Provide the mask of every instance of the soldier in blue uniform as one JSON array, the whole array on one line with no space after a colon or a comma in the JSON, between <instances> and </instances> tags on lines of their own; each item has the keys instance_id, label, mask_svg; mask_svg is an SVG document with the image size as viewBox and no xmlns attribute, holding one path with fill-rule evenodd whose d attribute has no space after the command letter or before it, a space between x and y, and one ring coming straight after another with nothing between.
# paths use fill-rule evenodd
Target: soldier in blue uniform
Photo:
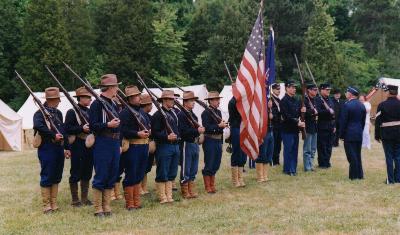
<instances>
[{"instance_id":1,"label":"soldier in blue uniform","mask_svg":"<svg viewBox=\"0 0 400 235\"><path fill-rule=\"evenodd\" d=\"M111 199L111 193L117 180L119 172L119 163L121 150L120 143L120 123L117 104L113 100L117 93L119 83L115 74L106 74L101 77L101 93L100 98L104 100L108 110L111 111L116 118L112 119L108 118L103 106L99 100L95 100L90 107L89 116L90 129L94 132L96 139L93 148L93 154L95 174L92 182L93 188L93 198L95 210L95 216L103 217L111 215L111 209L110 205Z\"/></svg>"},{"instance_id":2,"label":"soldier in blue uniform","mask_svg":"<svg viewBox=\"0 0 400 235\"><path fill-rule=\"evenodd\" d=\"M238 187L244 187L245 185L243 178L243 168L246 163L247 157L245 153L241 150L240 143L240 125L242 120L239 112L236 106L236 101L235 97L232 97L228 104L229 120L230 126L232 150L231 159L231 170L232 180L233 186Z\"/></svg>"},{"instance_id":3,"label":"soldier in blue uniform","mask_svg":"<svg viewBox=\"0 0 400 235\"><path fill-rule=\"evenodd\" d=\"M40 145L38 148L38 156L41 168L40 175L40 182L43 207L43 212L47 213L59 210L57 204L58 184L61 182L64 164L64 157L69 158L71 153L67 141L67 137L62 120L63 120L62 112L57 109L60 102L60 97L59 88L55 87L50 87L45 89L45 95L46 101L44 105L46 109L52 116L52 120L61 134L56 134L51 128L49 124L41 110L36 111L33 118L33 127L36 135L40 135L41 139Z\"/></svg>"},{"instance_id":4,"label":"soldier in blue uniform","mask_svg":"<svg viewBox=\"0 0 400 235\"><path fill-rule=\"evenodd\" d=\"M388 92L388 97L386 101L384 101L378 105L375 124L375 138L378 142L382 142L386 160L387 172L387 177L386 184L400 183L400 101L397 97L398 93L398 86L388 85L386 89Z\"/></svg>"},{"instance_id":5,"label":"soldier in blue uniform","mask_svg":"<svg viewBox=\"0 0 400 235\"><path fill-rule=\"evenodd\" d=\"M273 164L271 165L280 165L280 154L282 141L281 134L281 130L282 118L280 106L281 101L279 97L281 91L280 90L280 85L279 83L275 83L271 85L272 90L271 97L271 99L273 104L272 109L277 111L275 115L273 115L272 123L273 129L274 142L273 155Z\"/></svg>"},{"instance_id":6,"label":"soldier in blue uniform","mask_svg":"<svg viewBox=\"0 0 400 235\"><path fill-rule=\"evenodd\" d=\"M215 176L220 167L222 155L223 133L224 128L228 127L228 123L222 120L219 124L213 117L209 110L204 110L202 114L201 114L203 126L205 127L205 139L203 144L204 160L205 165L202 171L205 188L206 192L211 194L216 193ZM218 108L220 104L220 99L223 98L219 96L219 92L215 91L210 91L206 100L208 100L210 107L214 112L214 113L222 118L221 112Z\"/></svg>"},{"instance_id":7,"label":"soldier in blue uniform","mask_svg":"<svg viewBox=\"0 0 400 235\"><path fill-rule=\"evenodd\" d=\"M79 116L74 109L69 109L66 115L65 124L66 131L70 137L73 136L73 142L71 145L71 164L69 181L72 200L72 206L77 207L84 205L93 205L89 199L88 201L89 182L92 177L93 169L93 157L91 148L86 148L85 143L86 139L90 133L89 124L79 118ZM76 88L76 97L78 101L78 105L82 114L89 121L89 107L92 101L91 97L92 95L87 91L85 87ZM80 182L81 190L81 199L79 199L78 192L78 182Z\"/></svg>"},{"instance_id":8,"label":"soldier in blue uniform","mask_svg":"<svg viewBox=\"0 0 400 235\"><path fill-rule=\"evenodd\" d=\"M181 175L180 173L181 190L183 198L196 198L198 195L195 189L195 184L194 182L198 171L199 155L199 141L200 135L204 133L205 130L203 126L197 127L193 125L183 111L178 114L179 124L179 131L181 135L181 142L180 146L181 152ZM194 120L198 121L198 117L193 113L193 109L195 104L195 100L198 99L192 91L185 91L183 94L183 106L189 113Z\"/></svg>"},{"instance_id":9,"label":"soldier in blue uniform","mask_svg":"<svg viewBox=\"0 0 400 235\"><path fill-rule=\"evenodd\" d=\"M154 162L155 154L155 143L151 134L150 132L149 141L149 152L146 167L145 174L141 183L141 195L149 194L149 192L147 188L147 175L151 170ZM148 126L146 126L149 130L151 129L152 115L151 117L150 113L152 110L152 102L149 94L141 94L141 98L140 103L142 112L145 114L146 123L148 123Z\"/></svg>"},{"instance_id":10,"label":"soldier in blue uniform","mask_svg":"<svg viewBox=\"0 0 400 235\"><path fill-rule=\"evenodd\" d=\"M318 137L317 144L318 160L319 168L325 169L331 167L330 159L332 154L332 150L334 137L334 133L336 132L335 123L334 105L332 101L329 96L331 88L330 85L325 83L320 85L320 96L316 101L316 106L318 113ZM326 108L325 104L328 106Z\"/></svg>"},{"instance_id":11,"label":"soldier in blue uniform","mask_svg":"<svg viewBox=\"0 0 400 235\"><path fill-rule=\"evenodd\" d=\"M152 122L152 134L156 142L157 149L155 155L157 165L156 174L156 179L155 179L159 196L160 203L163 204L169 202L174 202L172 191L173 182L177 175L180 152L179 145L180 135L178 125L178 118L176 114L173 110L174 104L174 92L170 90L164 90L160 98L162 102L162 108L167 116L167 120L173 132L168 134L163 114L159 110L153 115Z\"/></svg>"},{"instance_id":12,"label":"soldier in blue uniform","mask_svg":"<svg viewBox=\"0 0 400 235\"><path fill-rule=\"evenodd\" d=\"M307 84L307 96L304 101L306 109L305 117L306 133L306 137L303 144L303 158L304 170L305 172L314 171L313 163L315 154L317 149L317 127L318 113L316 105L316 97L318 90L317 86L313 84Z\"/></svg>"},{"instance_id":13,"label":"soldier in blue uniform","mask_svg":"<svg viewBox=\"0 0 400 235\"><path fill-rule=\"evenodd\" d=\"M338 147L339 145L339 138L340 120L340 115L342 107L344 103L344 102L341 98L341 93L339 89L335 89L333 92L333 94L332 101L334 105L335 121L335 129L336 127L335 135L333 143L333 147Z\"/></svg>"},{"instance_id":14,"label":"soldier in blue uniform","mask_svg":"<svg viewBox=\"0 0 400 235\"><path fill-rule=\"evenodd\" d=\"M346 97L348 101L344 104L341 115L340 122L340 138L344 140L344 146L346 155L350 165L349 170L349 178L352 180L359 179L363 179L363 174L361 154L362 139L362 135L365 123L366 113L365 107L358 99L359 92L356 88L349 86L346 92Z\"/></svg>"},{"instance_id":15,"label":"soldier in blue uniform","mask_svg":"<svg viewBox=\"0 0 400 235\"><path fill-rule=\"evenodd\" d=\"M296 84L292 81L287 81L285 84L286 89L286 93L281 102L281 111L283 120L281 132L284 148L283 152L284 160L283 172L288 175L293 176L297 174L298 149L299 141L299 127L305 127L305 123L300 120L300 116L301 112L305 112L306 108L301 106L300 102L294 97L296 92Z\"/></svg>"},{"instance_id":16,"label":"soldier in blue uniform","mask_svg":"<svg viewBox=\"0 0 400 235\"><path fill-rule=\"evenodd\" d=\"M123 181L124 194L126 202L126 209L129 210L137 209L141 208L140 192L141 188L140 184L144 177L147 165L149 146L148 147L150 132L151 131L147 129L149 125L148 121L147 114L142 111L140 107L140 95L141 93L136 86L127 86L125 89L125 93L130 107L137 112L137 120L126 106L120 113L121 125L121 130L122 136L125 142L129 143L128 149L120 156L124 158L125 173L125 177ZM145 129L141 129L139 122L144 125Z\"/></svg>"}]
</instances>

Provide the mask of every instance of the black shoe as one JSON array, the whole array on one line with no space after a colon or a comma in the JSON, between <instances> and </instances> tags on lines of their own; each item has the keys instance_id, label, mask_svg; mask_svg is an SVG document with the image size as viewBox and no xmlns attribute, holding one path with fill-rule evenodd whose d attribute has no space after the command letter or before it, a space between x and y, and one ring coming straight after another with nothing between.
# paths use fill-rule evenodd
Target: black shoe
<instances>
[{"instance_id":1,"label":"black shoe","mask_svg":"<svg viewBox=\"0 0 400 235\"><path fill-rule=\"evenodd\" d=\"M100 213L94 213L95 218L96 217L100 217L98 218L102 217L105 217L105 214L102 212L98 212Z\"/></svg>"},{"instance_id":2,"label":"black shoe","mask_svg":"<svg viewBox=\"0 0 400 235\"><path fill-rule=\"evenodd\" d=\"M79 200L78 202L74 202L71 204L73 208L74 207L81 207L83 205Z\"/></svg>"},{"instance_id":3,"label":"black shoe","mask_svg":"<svg viewBox=\"0 0 400 235\"><path fill-rule=\"evenodd\" d=\"M90 200L86 200L88 201L82 202L83 207L84 206L92 206L93 204Z\"/></svg>"},{"instance_id":4,"label":"black shoe","mask_svg":"<svg viewBox=\"0 0 400 235\"><path fill-rule=\"evenodd\" d=\"M112 214L112 212L103 212L104 216L107 217L111 216Z\"/></svg>"}]
</instances>

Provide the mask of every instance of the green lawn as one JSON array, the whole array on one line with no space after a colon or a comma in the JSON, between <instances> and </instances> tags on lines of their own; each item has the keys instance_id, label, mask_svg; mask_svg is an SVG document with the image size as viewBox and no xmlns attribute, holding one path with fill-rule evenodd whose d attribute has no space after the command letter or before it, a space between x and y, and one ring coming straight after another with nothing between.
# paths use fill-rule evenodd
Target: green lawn
<instances>
[{"instance_id":1,"label":"green lawn","mask_svg":"<svg viewBox=\"0 0 400 235\"><path fill-rule=\"evenodd\" d=\"M66 162L59 200L61 211L50 215L42 215L39 188L39 164L34 150L21 153L0 152L0 234L136 234L204 234L208 233L217 234L346 234L350 233L369 234L400 234L399 208L400 185L388 186L383 183L386 177L384 158L381 146L373 142L373 150L364 151L363 161L366 179L362 181L348 181L348 165L342 148L335 149L333 156L333 168L326 170L318 170L313 173L303 173L302 168L302 156L299 157L298 177L283 176L281 167L274 168L270 174L271 181L263 184L255 183L255 170L248 170L245 176L247 187L239 189L233 188L230 182L229 156L225 153L222 166L217 176L218 193L214 195L207 195L202 190L199 199L189 200L182 200L179 194L175 194L176 203L168 205L158 205L152 180L150 180L151 195L144 198L144 208L138 211L129 212L124 209L122 200L112 203L114 215L110 218L98 219L93 216L93 207L73 208L69 205L70 197L68 185L69 161ZM202 188L202 178L197 179L201 190ZM154 169L149 178L154 179Z\"/></svg>"}]
</instances>

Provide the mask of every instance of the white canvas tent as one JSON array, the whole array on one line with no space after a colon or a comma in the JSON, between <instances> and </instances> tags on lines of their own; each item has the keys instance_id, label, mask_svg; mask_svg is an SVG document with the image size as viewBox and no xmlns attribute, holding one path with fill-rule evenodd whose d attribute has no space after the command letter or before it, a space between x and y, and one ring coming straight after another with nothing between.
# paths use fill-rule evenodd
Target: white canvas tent
<instances>
[{"instance_id":1,"label":"white canvas tent","mask_svg":"<svg viewBox=\"0 0 400 235\"><path fill-rule=\"evenodd\" d=\"M22 117L19 115L0 99L0 150L13 151L22 151Z\"/></svg>"},{"instance_id":2,"label":"white canvas tent","mask_svg":"<svg viewBox=\"0 0 400 235\"><path fill-rule=\"evenodd\" d=\"M200 84L202 85L197 85L182 87L185 91L193 91L195 95L195 96L199 97L200 100L204 101L208 94L208 92L205 84ZM197 104L196 104L193 111L195 114L199 119L199 123L201 123L201 114L204 110L204 108ZM150 90L158 97L162 96L161 95L161 90L157 88L150 88ZM183 92L178 88L162 88L168 90L172 90L176 93L178 94L182 97ZM157 110L153 103L153 108L151 114L154 114ZM147 93L145 89L143 89L143 93Z\"/></svg>"}]
</instances>

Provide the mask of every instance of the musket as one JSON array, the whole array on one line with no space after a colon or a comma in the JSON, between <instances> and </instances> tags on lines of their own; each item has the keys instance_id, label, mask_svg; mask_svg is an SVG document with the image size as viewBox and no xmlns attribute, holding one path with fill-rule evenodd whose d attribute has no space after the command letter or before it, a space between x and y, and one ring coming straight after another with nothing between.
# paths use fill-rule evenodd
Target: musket
<instances>
[{"instance_id":1,"label":"musket","mask_svg":"<svg viewBox=\"0 0 400 235\"><path fill-rule=\"evenodd\" d=\"M87 119L83 114L81 109L70 95L63 85L61 83L49 68L46 64L45 67L51 76L53 80L57 83L61 90L64 94L73 107L73 108L77 114L81 122L84 125L89 123Z\"/></svg>"},{"instance_id":2,"label":"musket","mask_svg":"<svg viewBox=\"0 0 400 235\"><path fill-rule=\"evenodd\" d=\"M53 121L53 117L49 111L48 113L48 111L37 96L35 95L31 89L24 80L19 73L15 70L17 77L23 84L27 89L33 98L35 103L36 103L43 114L45 119L49 122L50 126L50 128L58 134L62 135L61 133Z\"/></svg>"},{"instance_id":3,"label":"musket","mask_svg":"<svg viewBox=\"0 0 400 235\"><path fill-rule=\"evenodd\" d=\"M302 81L304 81L302 74L302 73L299 63L297 59L297 56L295 55L296 62L299 73L301 80ZM311 108L315 110L315 108L311 101L309 96L308 95L304 97L307 97L308 100L311 107Z\"/></svg>"},{"instance_id":4,"label":"musket","mask_svg":"<svg viewBox=\"0 0 400 235\"><path fill-rule=\"evenodd\" d=\"M150 96L151 99L153 103L161 114L162 114L164 123L166 127L167 133L168 134L174 133L171 126L168 121L167 115L162 108L159 102L156 100L155 95L147 86L139 74L135 71L136 74L138 78L138 80L145 89Z\"/></svg>"},{"instance_id":5,"label":"musket","mask_svg":"<svg viewBox=\"0 0 400 235\"><path fill-rule=\"evenodd\" d=\"M301 102L302 109L305 105L304 99L306 90L305 83L300 70L299 69L300 75L302 89ZM306 132L304 127L302 127L300 128L302 135L302 136L303 141L306 137ZM302 122L305 122L305 113L303 112L301 112L300 118ZM295 59L298 66L299 66L298 59L296 54L294 54Z\"/></svg>"},{"instance_id":6,"label":"musket","mask_svg":"<svg viewBox=\"0 0 400 235\"><path fill-rule=\"evenodd\" d=\"M234 66L237 72L239 71L235 63Z\"/></svg>"},{"instance_id":7,"label":"musket","mask_svg":"<svg viewBox=\"0 0 400 235\"><path fill-rule=\"evenodd\" d=\"M228 67L226 63L226 61L224 61L225 68L229 77L229 79L230 79L233 84L234 82L234 81L231 75Z\"/></svg>"},{"instance_id":8,"label":"musket","mask_svg":"<svg viewBox=\"0 0 400 235\"><path fill-rule=\"evenodd\" d=\"M118 88L118 90L123 97L117 94L116 96L118 99L123 105L123 106L127 108L130 113L131 113L135 120L138 124L139 125L139 129L144 131L148 131L148 130L145 126L141 121L140 118L140 114L127 103L124 99L125 98L126 100L127 96L123 93L123 91Z\"/></svg>"},{"instance_id":9,"label":"musket","mask_svg":"<svg viewBox=\"0 0 400 235\"><path fill-rule=\"evenodd\" d=\"M196 128L200 127L200 125L192 116L187 109L183 107L183 105L176 100L174 100L175 105L183 112L190 123L194 128ZM158 88L159 89L162 91L164 90L156 81L152 80L151 80Z\"/></svg>"},{"instance_id":10,"label":"musket","mask_svg":"<svg viewBox=\"0 0 400 235\"><path fill-rule=\"evenodd\" d=\"M85 78L85 80L78 75L69 65L64 62L63 61L64 66L77 78L79 79L84 86L88 91L88 92L92 94L95 99L99 100L99 101L103 107L109 120L112 120L117 118L114 114L108 107L107 103L96 93L92 87L88 82Z\"/></svg>"}]
</instances>

